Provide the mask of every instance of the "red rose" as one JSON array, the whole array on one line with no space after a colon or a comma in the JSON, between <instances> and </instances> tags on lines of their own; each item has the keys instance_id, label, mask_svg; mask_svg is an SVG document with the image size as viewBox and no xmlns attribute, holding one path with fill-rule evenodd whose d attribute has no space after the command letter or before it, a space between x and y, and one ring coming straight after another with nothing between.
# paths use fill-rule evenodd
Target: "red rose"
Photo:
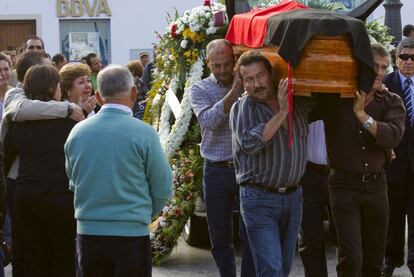
<instances>
[{"instance_id":1,"label":"red rose","mask_svg":"<svg viewBox=\"0 0 414 277\"><path fill-rule=\"evenodd\" d=\"M176 30L177 32L177 23L176 25L175 23L171 25L171 34L174 39L177 35Z\"/></svg>"},{"instance_id":2,"label":"red rose","mask_svg":"<svg viewBox=\"0 0 414 277\"><path fill-rule=\"evenodd\" d=\"M181 209L179 208L178 207L175 211L175 215L177 216L181 216L183 214Z\"/></svg>"},{"instance_id":3,"label":"red rose","mask_svg":"<svg viewBox=\"0 0 414 277\"><path fill-rule=\"evenodd\" d=\"M211 6L211 1L209 0L205 0L204 2L204 6Z\"/></svg>"}]
</instances>

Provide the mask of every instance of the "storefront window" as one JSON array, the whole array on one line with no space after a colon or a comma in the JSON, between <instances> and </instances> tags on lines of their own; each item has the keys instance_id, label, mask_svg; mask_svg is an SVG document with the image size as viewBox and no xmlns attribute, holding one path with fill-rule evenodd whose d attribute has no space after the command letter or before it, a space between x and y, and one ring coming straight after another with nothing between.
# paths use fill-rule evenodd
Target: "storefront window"
<instances>
[{"instance_id":1,"label":"storefront window","mask_svg":"<svg viewBox=\"0 0 414 277\"><path fill-rule=\"evenodd\" d=\"M59 24L60 26L60 31L61 53L65 55L69 61L75 62L79 62L81 58L92 52L97 54L100 58L103 65L109 64L111 60L110 53L110 19L88 19L86 20L60 20Z\"/></svg>"}]
</instances>

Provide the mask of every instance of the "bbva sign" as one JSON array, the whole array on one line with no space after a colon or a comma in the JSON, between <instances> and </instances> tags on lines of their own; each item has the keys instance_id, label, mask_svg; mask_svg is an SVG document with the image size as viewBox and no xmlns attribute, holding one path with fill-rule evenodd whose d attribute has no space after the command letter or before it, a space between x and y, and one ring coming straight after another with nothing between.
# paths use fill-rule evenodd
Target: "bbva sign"
<instances>
[{"instance_id":1,"label":"bbva sign","mask_svg":"<svg viewBox=\"0 0 414 277\"><path fill-rule=\"evenodd\" d=\"M108 16L112 16L107 0L93 0L93 3L91 4L90 0L57 0L57 13L58 17L66 17L70 16L75 17L82 17L86 12L89 17L93 17L94 16L98 17L102 14L106 14Z\"/></svg>"}]
</instances>

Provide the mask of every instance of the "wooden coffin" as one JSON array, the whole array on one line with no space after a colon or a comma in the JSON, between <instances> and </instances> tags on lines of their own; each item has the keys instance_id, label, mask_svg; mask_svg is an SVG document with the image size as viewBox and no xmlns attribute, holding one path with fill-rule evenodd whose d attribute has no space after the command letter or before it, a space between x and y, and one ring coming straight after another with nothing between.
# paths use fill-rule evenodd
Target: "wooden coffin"
<instances>
[{"instance_id":1,"label":"wooden coffin","mask_svg":"<svg viewBox=\"0 0 414 277\"><path fill-rule=\"evenodd\" d=\"M352 42L350 37L346 35L329 37L321 36L316 36L310 40L302 51L300 64L292 70L292 80L294 95L309 96L312 92L327 93L338 93L343 97L354 97L357 87L357 83L359 72L359 63L354 57L352 51ZM275 71L275 78L277 82L282 78L286 78L288 71L288 65L277 53L279 47L265 47L261 48L255 48L255 50L261 51L270 61ZM235 45L233 50L237 59L242 53L252 49L247 47L239 45Z\"/></svg>"}]
</instances>

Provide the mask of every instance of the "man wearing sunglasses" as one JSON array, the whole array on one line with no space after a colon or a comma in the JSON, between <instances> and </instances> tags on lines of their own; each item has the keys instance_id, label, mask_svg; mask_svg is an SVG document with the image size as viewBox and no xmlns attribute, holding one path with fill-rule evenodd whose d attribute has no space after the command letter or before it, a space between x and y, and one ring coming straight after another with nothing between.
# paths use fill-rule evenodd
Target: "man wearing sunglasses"
<instances>
[{"instance_id":1,"label":"man wearing sunglasses","mask_svg":"<svg viewBox=\"0 0 414 277\"><path fill-rule=\"evenodd\" d=\"M27 51L33 51L44 52L44 44L43 40L39 37L35 36L29 36L24 46L24 50Z\"/></svg>"},{"instance_id":2,"label":"man wearing sunglasses","mask_svg":"<svg viewBox=\"0 0 414 277\"><path fill-rule=\"evenodd\" d=\"M392 161L387 170L388 194L390 211L388 237L385 262L386 266L381 276L392 276L393 271L404 264L405 224L405 215L408 219L408 250L407 265L413 275L414 273L414 130L413 126L414 114L414 39L405 38L398 46L396 53L396 60L397 70L385 76L383 83L387 86L389 90L398 94L404 102L407 116L405 130L403 137L400 143L395 150L396 159Z\"/></svg>"}]
</instances>

